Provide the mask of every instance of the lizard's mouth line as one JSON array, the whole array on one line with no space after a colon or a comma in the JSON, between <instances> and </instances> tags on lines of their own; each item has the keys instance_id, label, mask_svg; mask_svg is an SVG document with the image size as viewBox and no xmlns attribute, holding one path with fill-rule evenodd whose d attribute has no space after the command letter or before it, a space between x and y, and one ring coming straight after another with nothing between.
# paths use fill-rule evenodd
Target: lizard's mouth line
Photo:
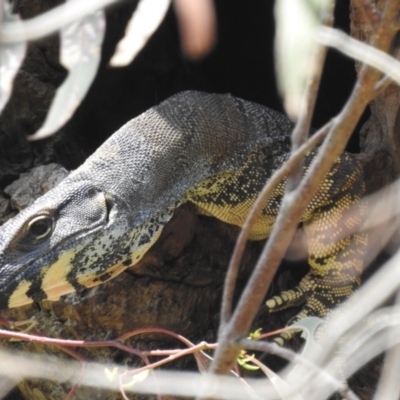
<instances>
[{"instance_id":1,"label":"lizard's mouth line","mask_svg":"<svg viewBox=\"0 0 400 400\"><path fill-rule=\"evenodd\" d=\"M18 267L13 275L7 279L10 283L5 285L5 288L1 290L6 294L7 302L9 308L16 307L32 303L35 300L27 293L32 286L38 286L41 292L45 294L48 299L57 299L62 295L75 291L75 287L69 283L66 278L72 267L71 261L77 252L87 246L87 243L81 244L77 247L74 243L81 243L86 238L91 237L98 232L105 228L106 219L104 217L96 226L73 235L64 239L58 243L56 248L51 249L51 259L43 267L43 260L50 251L31 259L24 266ZM18 281L17 285L11 284ZM39 269L37 263L41 264ZM25 273L30 269L30 273ZM21 279L17 279L20 274ZM50 291L47 287L51 287ZM71 250L64 250L69 248ZM26 278L33 277L33 279Z\"/></svg>"}]
</instances>

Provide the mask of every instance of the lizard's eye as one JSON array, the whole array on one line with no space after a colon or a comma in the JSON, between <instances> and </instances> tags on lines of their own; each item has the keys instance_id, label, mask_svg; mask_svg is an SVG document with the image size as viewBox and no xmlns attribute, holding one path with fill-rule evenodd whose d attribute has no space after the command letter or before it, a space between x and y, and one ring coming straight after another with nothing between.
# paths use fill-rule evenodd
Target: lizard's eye
<instances>
[{"instance_id":1,"label":"lizard's eye","mask_svg":"<svg viewBox=\"0 0 400 400\"><path fill-rule=\"evenodd\" d=\"M39 241L44 239L52 232L53 228L53 218L49 215L40 215L35 217L28 223L27 230L31 240Z\"/></svg>"}]
</instances>

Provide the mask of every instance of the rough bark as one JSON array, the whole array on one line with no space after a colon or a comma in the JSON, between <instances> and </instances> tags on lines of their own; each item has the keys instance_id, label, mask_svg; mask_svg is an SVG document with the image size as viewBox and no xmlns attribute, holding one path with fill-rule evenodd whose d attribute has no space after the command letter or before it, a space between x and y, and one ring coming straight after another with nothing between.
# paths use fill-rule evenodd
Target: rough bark
<instances>
[{"instance_id":1,"label":"rough bark","mask_svg":"<svg viewBox=\"0 0 400 400\"><path fill-rule=\"evenodd\" d=\"M368 192L373 192L382 188L390 183L398 177L400 169L399 153L400 149L400 116L399 112L400 98L400 90L397 84L391 84L388 88L381 93L370 105L370 109L371 115L369 119L363 126L360 132L360 143L364 164L365 175ZM370 43L372 35L375 31L379 22L379 12L383 10L386 1L380 0L370 2L376 7L376 11L366 6L363 1L351 0L351 33L354 38L366 43ZM391 54L398 59L399 44L397 39L393 44ZM356 63L356 69L359 70L359 63Z\"/></svg>"}]
</instances>

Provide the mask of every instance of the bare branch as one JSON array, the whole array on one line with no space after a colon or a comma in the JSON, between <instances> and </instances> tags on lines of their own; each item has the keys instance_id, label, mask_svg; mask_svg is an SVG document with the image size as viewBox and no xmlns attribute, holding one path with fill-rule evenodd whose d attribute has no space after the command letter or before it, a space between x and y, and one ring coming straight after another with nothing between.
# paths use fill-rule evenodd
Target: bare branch
<instances>
[{"instance_id":1,"label":"bare branch","mask_svg":"<svg viewBox=\"0 0 400 400\"><path fill-rule=\"evenodd\" d=\"M0 376L6 376L15 381L32 378L56 380L61 383L66 382L76 383L77 377L81 370L82 364L79 362L66 360L62 361L53 357L25 353L21 354L12 354L8 352L1 351ZM145 379L132 385L128 384L132 382L132 377L125 377L123 383L129 382L124 388L125 392L148 394L160 394L187 397L195 397L206 378L203 374L174 371L153 371L152 376L158 381L156 386L153 379ZM207 388L205 394L210 395L221 395L232 400L241 400L249 397L249 387L255 394L254 398L269 400L276 399L276 393L272 385L258 379L246 378L246 386L239 378L232 376L217 376L207 379ZM126 366L114 364L87 363L79 382L83 385L118 391L120 389L118 376L114 379L107 377L105 369L118 371L118 374L125 370Z\"/></svg>"},{"instance_id":2,"label":"bare branch","mask_svg":"<svg viewBox=\"0 0 400 400\"><path fill-rule=\"evenodd\" d=\"M221 318L221 327L227 323L231 317L232 307L232 302L238 271L243 254L251 229L270 195L276 187L287 175L291 170L304 156L308 152L317 145L328 134L330 123L322 128L297 150L290 157L272 176L259 195L243 226L239 236L237 240L225 281L224 292L222 301Z\"/></svg>"},{"instance_id":3,"label":"bare branch","mask_svg":"<svg viewBox=\"0 0 400 400\"><path fill-rule=\"evenodd\" d=\"M333 163L344 149L346 143L368 103L372 98L374 90L381 74L376 71L364 66L361 70L357 85L344 108L335 120L326 139L304 178L296 190L285 196L282 202L280 212L275 223L274 228L253 272L230 321L224 326L220 326L219 343L211 369L213 373L227 373L233 364L240 351L238 339L246 336L259 307L268 289L269 285L292 238L299 219L301 215ZM382 22L374 39L374 43L378 49L388 51L394 35L391 25L397 18L397 1L389 0L382 16Z\"/></svg>"},{"instance_id":4,"label":"bare branch","mask_svg":"<svg viewBox=\"0 0 400 400\"><path fill-rule=\"evenodd\" d=\"M335 48L348 56L371 66L384 73L398 84L400 84L400 62L384 52L369 45L352 38L343 32L338 30L326 27L321 27L317 37L319 42L325 45Z\"/></svg>"},{"instance_id":5,"label":"bare branch","mask_svg":"<svg viewBox=\"0 0 400 400\"><path fill-rule=\"evenodd\" d=\"M276 355L285 359L295 364L300 364L307 368L310 375L315 374L317 379L323 379L328 385L332 387L333 391L338 391L347 400L358 400L358 397L345 384L310 361L291 350L281 347L273 343L269 343L264 341L258 341L247 339L242 339L239 343L244 349L258 351ZM310 383L308 379L304 379L301 385L307 385ZM296 391L300 389L299 387L294 387L293 390Z\"/></svg>"},{"instance_id":6,"label":"bare branch","mask_svg":"<svg viewBox=\"0 0 400 400\"><path fill-rule=\"evenodd\" d=\"M398 378L400 374L400 345L398 344L386 352L385 359L382 369L381 375L376 392L375 392L373 400L386 399L398 399L400 395L400 382ZM400 292L397 291L395 306L393 308L393 312L397 308L399 303L400 297ZM394 332L391 331L387 334L392 336L388 341L393 342L395 338L393 336Z\"/></svg>"},{"instance_id":7,"label":"bare branch","mask_svg":"<svg viewBox=\"0 0 400 400\"><path fill-rule=\"evenodd\" d=\"M400 315L398 306L393 306L378 310L372 314L366 319L355 325L351 330L341 337L339 341L333 342L325 342L328 346L323 345L323 351L319 355L318 359L321 360L328 354L324 368L327 373L336 371L341 366L343 375L343 379L346 379L379 354L399 344L400 340ZM323 394L314 395L310 397L316 400L322 397L324 398L329 395L328 391L323 390ZM342 307L341 312L346 313L351 312ZM357 302L359 308L362 308L362 303ZM396 397L385 397L379 397L387 399ZM330 325L327 329L332 329Z\"/></svg>"},{"instance_id":8,"label":"bare branch","mask_svg":"<svg viewBox=\"0 0 400 400\"><path fill-rule=\"evenodd\" d=\"M307 139L311 126L311 122L314 110L322 73L327 51L326 46L315 46L312 58L311 68L308 76L308 80L305 88L305 92L301 101L300 108L300 115L292 134L292 146L291 153L295 152ZM302 176L303 166L303 161L302 159L289 174L286 187L286 191L291 191L295 189L300 181ZM324 25L333 26L333 4L331 4L330 9L322 23Z\"/></svg>"}]
</instances>

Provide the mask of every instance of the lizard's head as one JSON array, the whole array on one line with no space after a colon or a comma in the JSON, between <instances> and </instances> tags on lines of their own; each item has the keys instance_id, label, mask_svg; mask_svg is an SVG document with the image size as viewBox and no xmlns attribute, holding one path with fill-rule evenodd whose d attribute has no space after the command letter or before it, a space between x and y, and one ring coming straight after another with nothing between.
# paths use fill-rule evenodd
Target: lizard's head
<instances>
[{"instance_id":1,"label":"lizard's head","mask_svg":"<svg viewBox=\"0 0 400 400\"><path fill-rule=\"evenodd\" d=\"M87 183L72 181L68 179L43 196L0 228L0 309L15 307L44 299L57 300L61 295L69 293L77 289L95 286L114 276L127 267L121 261L110 255L117 242L119 247L124 239L123 224L119 221L111 200L99 189Z\"/></svg>"}]
</instances>

